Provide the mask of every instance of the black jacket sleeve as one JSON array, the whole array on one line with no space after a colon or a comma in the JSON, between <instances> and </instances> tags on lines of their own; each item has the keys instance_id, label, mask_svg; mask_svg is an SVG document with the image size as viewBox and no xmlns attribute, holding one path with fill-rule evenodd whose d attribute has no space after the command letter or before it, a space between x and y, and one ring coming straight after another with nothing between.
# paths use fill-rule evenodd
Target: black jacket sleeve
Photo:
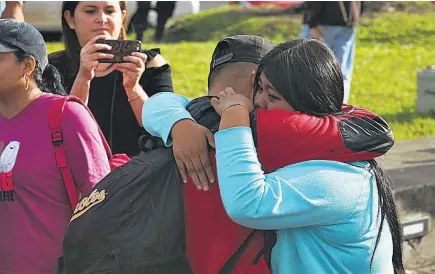
<instances>
[{"instance_id":1,"label":"black jacket sleeve","mask_svg":"<svg viewBox=\"0 0 435 274\"><path fill-rule=\"evenodd\" d=\"M139 82L142 87L149 97L157 93L162 92L173 92L173 85L172 81L171 68L169 64L165 64L164 66L158 67L147 68L144 72ZM152 49L154 50L144 51L148 58L147 63L153 59L156 55L160 53L160 49Z\"/></svg>"}]
</instances>

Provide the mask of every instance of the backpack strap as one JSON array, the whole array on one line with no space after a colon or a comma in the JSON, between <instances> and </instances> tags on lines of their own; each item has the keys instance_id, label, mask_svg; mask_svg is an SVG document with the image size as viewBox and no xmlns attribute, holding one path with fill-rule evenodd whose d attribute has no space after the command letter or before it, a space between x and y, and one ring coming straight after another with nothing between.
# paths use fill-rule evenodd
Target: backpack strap
<instances>
[{"instance_id":1,"label":"backpack strap","mask_svg":"<svg viewBox=\"0 0 435 274\"><path fill-rule=\"evenodd\" d=\"M246 249L249 243L252 239L255 233L263 232L264 238L264 245L255 258L253 259L252 264L257 264L262 256L265 256L266 263L270 269L271 268L270 261L270 253L271 249L275 246L277 240L276 231L274 230L268 230L262 231L254 229L246 238L237 250L224 265L220 270L219 274L231 274L238 262L241 256Z\"/></svg>"},{"instance_id":2,"label":"backpack strap","mask_svg":"<svg viewBox=\"0 0 435 274\"><path fill-rule=\"evenodd\" d=\"M48 114L49 125L51 132L51 140L54 148L55 154L56 165L60 170L63 179L72 208L73 212L79 200L78 192L76 187L74 181L71 171L68 165L63 143L62 122L63 112L64 108L67 98L58 98L53 101L49 107Z\"/></svg>"},{"instance_id":3,"label":"backpack strap","mask_svg":"<svg viewBox=\"0 0 435 274\"><path fill-rule=\"evenodd\" d=\"M257 264L263 255L265 260L270 270L271 266L271 251L272 249L275 245L277 241L277 237L276 232L275 230L264 230L263 232L264 244L263 248L260 251L255 258L252 263Z\"/></svg>"},{"instance_id":4,"label":"backpack strap","mask_svg":"<svg viewBox=\"0 0 435 274\"><path fill-rule=\"evenodd\" d=\"M82 105L88 112L94 121L98 124L88 107L78 98L74 96L66 96L64 97L55 98L49 107L48 113L49 127L50 125L52 143L55 151L56 165L60 169L62 176L73 211L78 203L79 197L70 168L69 168L63 143L62 124L63 113L65 105L67 101L73 101ZM113 156L106 139L99 126L98 127L98 131L109 160L112 160Z\"/></svg>"},{"instance_id":5,"label":"backpack strap","mask_svg":"<svg viewBox=\"0 0 435 274\"><path fill-rule=\"evenodd\" d=\"M259 231L260 230L253 230L246 238L244 241L236 251L224 265L219 272L219 274L231 274L234 269L236 266L241 256L247 248L248 244L253 237L255 233Z\"/></svg>"}]
</instances>

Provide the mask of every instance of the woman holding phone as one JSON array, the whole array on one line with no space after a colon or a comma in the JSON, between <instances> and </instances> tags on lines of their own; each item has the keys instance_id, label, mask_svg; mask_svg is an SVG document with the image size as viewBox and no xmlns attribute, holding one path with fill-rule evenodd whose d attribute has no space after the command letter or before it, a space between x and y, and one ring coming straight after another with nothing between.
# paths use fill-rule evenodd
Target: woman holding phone
<instances>
[{"instance_id":1,"label":"woman holding phone","mask_svg":"<svg viewBox=\"0 0 435 274\"><path fill-rule=\"evenodd\" d=\"M151 96L159 92L173 92L170 66L160 54L158 49L133 52L131 56L125 56L122 63L103 63L98 60L114 58L113 54L100 51L111 50L110 46L104 43L97 43L97 40L122 40L126 39L125 24L127 14L125 1L64 1L62 5L62 25L64 37L65 50L51 54L48 61L58 69L63 79L63 86L68 93L76 96L83 100L90 108L110 145L113 153L125 153L131 157L139 153L138 138L145 133L141 120L142 104Z\"/></svg>"}]
</instances>

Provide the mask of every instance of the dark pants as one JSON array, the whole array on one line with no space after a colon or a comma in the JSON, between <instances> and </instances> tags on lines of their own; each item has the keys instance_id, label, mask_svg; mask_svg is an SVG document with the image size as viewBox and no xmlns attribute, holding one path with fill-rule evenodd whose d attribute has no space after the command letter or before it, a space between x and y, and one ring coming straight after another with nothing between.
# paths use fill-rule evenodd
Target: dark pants
<instances>
[{"instance_id":1,"label":"dark pants","mask_svg":"<svg viewBox=\"0 0 435 274\"><path fill-rule=\"evenodd\" d=\"M154 39L156 42L160 42L162 40L164 33L164 29L168 19L172 16L175 8L176 1L158 1L155 9L158 15L157 18L157 24ZM148 14L151 9L150 2L148 1L137 1L138 8L136 12L132 18L131 24L136 34L136 39L142 41L143 37L143 32L146 31L149 26L148 23Z\"/></svg>"}]
</instances>

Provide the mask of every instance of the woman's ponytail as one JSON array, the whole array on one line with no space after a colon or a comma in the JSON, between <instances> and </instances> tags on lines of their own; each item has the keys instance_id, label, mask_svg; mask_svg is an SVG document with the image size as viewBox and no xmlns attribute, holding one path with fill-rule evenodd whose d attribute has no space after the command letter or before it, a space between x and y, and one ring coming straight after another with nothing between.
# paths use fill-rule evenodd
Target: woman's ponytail
<instances>
[{"instance_id":1,"label":"woman's ponytail","mask_svg":"<svg viewBox=\"0 0 435 274\"><path fill-rule=\"evenodd\" d=\"M55 67L50 64L48 64L43 73L39 67L36 68L35 73L35 80L38 87L38 88L44 92L49 93L61 95L66 95L66 93L64 89L61 81L61 77L58 71Z\"/></svg>"}]
</instances>

